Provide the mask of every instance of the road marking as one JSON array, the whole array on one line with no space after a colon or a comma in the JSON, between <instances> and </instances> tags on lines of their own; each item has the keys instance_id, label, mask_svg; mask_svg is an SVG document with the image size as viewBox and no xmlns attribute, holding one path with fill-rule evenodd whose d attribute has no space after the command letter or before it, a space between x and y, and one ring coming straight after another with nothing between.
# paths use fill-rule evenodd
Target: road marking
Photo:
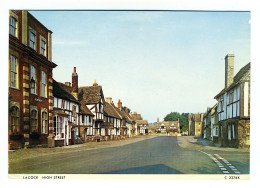
<instances>
[{"instance_id":1,"label":"road marking","mask_svg":"<svg viewBox=\"0 0 260 188\"><path fill-rule=\"evenodd\" d=\"M213 154L218 158L221 159L233 172L237 174L241 174L240 173L236 168L236 167L233 166L229 161L217 154Z\"/></svg>"},{"instance_id":2,"label":"road marking","mask_svg":"<svg viewBox=\"0 0 260 188\"><path fill-rule=\"evenodd\" d=\"M216 158L212 155L207 153L200 150L197 150L207 155L207 157L208 155L210 159L211 158L218 166L222 172L222 173L227 174L231 173L225 168L224 169L224 165ZM219 155L215 154L214 153L215 156L220 157Z\"/></svg>"}]
</instances>

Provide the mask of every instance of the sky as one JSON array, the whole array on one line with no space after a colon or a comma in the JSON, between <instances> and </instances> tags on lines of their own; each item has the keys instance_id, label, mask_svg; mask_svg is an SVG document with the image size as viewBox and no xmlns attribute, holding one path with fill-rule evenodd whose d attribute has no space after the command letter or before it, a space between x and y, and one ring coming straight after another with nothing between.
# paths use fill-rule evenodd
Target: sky
<instances>
[{"instance_id":1,"label":"sky","mask_svg":"<svg viewBox=\"0 0 260 188\"><path fill-rule=\"evenodd\" d=\"M222 12L178 11L28 11L43 24L52 31L53 62L58 65L53 71L53 76L56 81L61 82L71 81L72 68L76 66L79 79L79 86L88 86L93 84L94 80L103 87L104 97L111 97L116 105L119 99L133 112L141 113L142 117L150 122L155 122L158 116L161 121L169 112L192 113L205 112L207 107L211 107L217 102L214 98L224 87L225 64L224 59L229 52L235 54L234 75L245 65L250 62L250 12Z\"/></svg>"}]
</instances>

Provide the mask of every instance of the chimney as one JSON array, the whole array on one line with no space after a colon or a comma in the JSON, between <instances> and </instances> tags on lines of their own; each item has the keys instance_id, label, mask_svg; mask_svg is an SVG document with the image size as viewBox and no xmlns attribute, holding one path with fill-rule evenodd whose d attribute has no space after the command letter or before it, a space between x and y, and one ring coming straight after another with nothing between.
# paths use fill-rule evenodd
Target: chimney
<instances>
[{"instance_id":1,"label":"chimney","mask_svg":"<svg viewBox=\"0 0 260 188\"><path fill-rule=\"evenodd\" d=\"M157 117L157 123L159 123L159 117Z\"/></svg>"},{"instance_id":2,"label":"chimney","mask_svg":"<svg viewBox=\"0 0 260 188\"><path fill-rule=\"evenodd\" d=\"M126 108L125 106L125 112L128 113L129 113L128 110L127 106Z\"/></svg>"},{"instance_id":3,"label":"chimney","mask_svg":"<svg viewBox=\"0 0 260 188\"><path fill-rule=\"evenodd\" d=\"M78 99L78 76L76 72L76 67L74 67L74 70L72 74L72 93L75 98Z\"/></svg>"},{"instance_id":4,"label":"chimney","mask_svg":"<svg viewBox=\"0 0 260 188\"><path fill-rule=\"evenodd\" d=\"M111 104L112 102L112 98L110 97L106 97L105 99L107 103Z\"/></svg>"},{"instance_id":5,"label":"chimney","mask_svg":"<svg viewBox=\"0 0 260 188\"><path fill-rule=\"evenodd\" d=\"M71 86L71 83L69 82L65 82L65 85L70 86Z\"/></svg>"},{"instance_id":6,"label":"chimney","mask_svg":"<svg viewBox=\"0 0 260 188\"><path fill-rule=\"evenodd\" d=\"M225 88L227 88L233 83L234 71L234 54L227 54L225 58Z\"/></svg>"},{"instance_id":7,"label":"chimney","mask_svg":"<svg viewBox=\"0 0 260 188\"><path fill-rule=\"evenodd\" d=\"M93 86L98 86L98 83L97 85L96 80L94 80Z\"/></svg>"},{"instance_id":8,"label":"chimney","mask_svg":"<svg viewBox=\"0 0 260 188\"><path fill-rule=\"evenodd\" d=\"M122 107L122 103L119 98L118 105L118 107L121 111Z\"/></svg>"}]
</instances>

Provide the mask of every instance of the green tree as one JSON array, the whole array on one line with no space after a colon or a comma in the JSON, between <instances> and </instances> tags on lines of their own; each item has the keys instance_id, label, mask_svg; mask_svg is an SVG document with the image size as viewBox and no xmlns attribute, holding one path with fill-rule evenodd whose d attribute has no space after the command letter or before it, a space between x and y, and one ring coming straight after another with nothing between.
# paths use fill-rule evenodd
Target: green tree
<instances>
[{"instance_id":1,"label":"green tree","mask_svg":"<svg viewBox=\"0 0 260 188\"><path fill-rule=\"evenodd\" d=\"M186 131L187 131L188 127L188 114L190 113L183 113L181 114L177 112L172 112L168 114L164 117L164 121L177 121L179 118L180 124L180 126L181 132Z\"/></svg>"}]
</instances>

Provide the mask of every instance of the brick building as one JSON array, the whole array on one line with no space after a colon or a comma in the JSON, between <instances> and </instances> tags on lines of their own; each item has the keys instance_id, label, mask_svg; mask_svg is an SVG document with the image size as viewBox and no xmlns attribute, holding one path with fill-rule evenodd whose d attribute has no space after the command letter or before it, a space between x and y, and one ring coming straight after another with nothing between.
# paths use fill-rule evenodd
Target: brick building
<instances>
[{"instance_id":1,"label":"brick building","mask_svg":"<svg viewBox=\"0 0 260 188\"><path fill-rule=\"evenodd\" d=\"M53 81L52 76L52 71L57 65L52 62L52 52L51 45L52 41L51 37L53 33L42 24L27 11L15 10L9 12L9 64L9 136L9 140L10 148L19 148L30 145L47 144L48 136L52 134L53 129L52 124L53 97L52 86Z\"/></svg>"}]
</instances>

